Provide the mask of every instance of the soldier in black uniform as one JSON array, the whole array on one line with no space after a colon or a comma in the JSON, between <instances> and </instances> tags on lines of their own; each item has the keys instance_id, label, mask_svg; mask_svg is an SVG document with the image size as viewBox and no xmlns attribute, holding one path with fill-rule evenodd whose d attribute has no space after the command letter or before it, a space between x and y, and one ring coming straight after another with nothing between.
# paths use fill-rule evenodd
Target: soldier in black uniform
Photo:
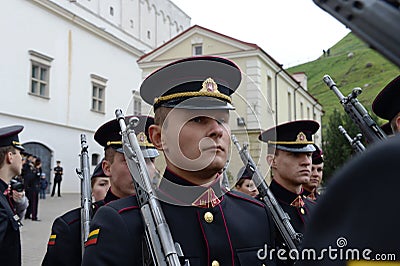
<instances>
[{"instance_id":1,"label":"soldier in black uniform","mask_svg":"<svg viewBox=\"0 0 400 266\"><path fill-rule=\"evenodd\" d=\"M81 265L82 257L81 228L81 208L77 208L72 210L71 210L61 216L56 218L52 226L51 233L47 247L47 251L42 262L42 266L51 265L64 265L66 266ZM101 166L101 161L95 168L91 177L92 182L91 183L93 189L94 179L105 176ZM95 201L92 205L92 216L100 206L104 205L103 199L95 199Z\"/></svg>"},{"instance_id":2,"label":"soldier in black uniform","mask_svg":"<svg viewBox=\"0 0 400 266\"><path fill-rule=\"evenodd\" d=\"M62 177L63 173L63 169L61 166L61 161L58 160L56 163L58 164L53 168L54 172L54 182L52 191L51 196L52 197L55 195L56 187L58 187L57 193L59 198L60 197L61 197L60 189L61 185Z\"/></svg>"},{"instance_id":3,"label":"soldier in black uniform","mask_svg":"<svg viewBox=\"0 0 400 266\"><path fill-rule=\"evenodd\" d=\"M400 137L398 133L400 128L400 75L387 85L377 96L372 105L373 112L381 118L389 120L390 125L395 135L386 140L371 144L366 151L347 163L333 175L325 193L319 200L310 223L309 229L305 234L303 244L304 248L313 248L320 259L306 258L298 265L372 265L380 263L398 265L400 260L399 251L400 242L398 222L400 218L398 207L398 194L400 183L398 176L398 169L400 153ZM325 252L329 248L334 249L331 256Z\"/></svg>"},{"instance_id":4,"label":"soldier in black uniform","mask_svg":"<svg viewBox=\"0 0 400 266\"><path fill-rule=\"evenodd\" d=\"M132 179L123 154L122 143L122 138L120 133L121 129L117 120L113 119L100 126L98 130L95 133L94 138L100 145L104 147L105 153L105 157L102 163L102 167L105 174L110 177L111 186L107 193L105 200L106 203L121 198L128 197L134 193L134 187ZM143 152L145 160L153 165L155 158L160 155L148 138L148 127L154 123L154 118L150 116L135 116L140 120L134 129L138 139L139 144ZM127 116L125 120L129 120L133 116Z\"/></svg>"},{"instance_id":5,"label":"soldier in black uniform","mask_svg":"<svg viewBox=\"0 0 400 266\"><path fill-rule=\"evenodd\" d=\"M374 101L372 105L372 109L375 114L379 117L383 119L389 120L390 125L393 133L400 133L400 103L399 105L400 99L400 74L388 84L385 87L377 96Z\"/></svg>"},{"instance_id":6,"label":"soldier in black uniform","mask_svg":"<svg viewBox=\"0 0 400 266\"><path fill-rule=\"evenodd\" d=\"M23 126L16 125L0 128L0 249L1 265L21 265L21 247L19 226L21 226L20 220L12 204L12 198L8 191L9 184L12 178L21 174L22 168L22 157L20 153L24 149L19 141L18 134L23 130Z\"/></svg>"},{"instance_id":7,"label":"soldier in black uniform","mask_svg":"<svg viewBox=\"0 0 400 266\"><path fill-rule=\"evenodd\" d=\"M310 199L316 201L320 196L320 192L319 194L318 189L321 183L323 175L323 165L324 167L323 153L322 151L318 146L314 144L315 149L316 149L312 154L312 163L310 181L307 183L302 185L303 187L303 195L304 195Z\"/></svg>"},{"instance_id":8,"label":"soldier in black uniform","mask_svg":"<svg viewBox=\"0 0 400 266\"><path fill-rule=\"evenodd\" d=\"M153 105L155 112L155 125L150 126L150 137L155 147L164 152L166 167L157 193L174 241L180 244L185 258L189 260L191 265L274 265L264 253L274 247L274 234L272 222L265 206L253 198L242 193L227 191L220 186L221 171L226 163L230 148L229 110L233 109L230 96L240 84L241 74L237 66L227 59L214 57L193 57L174 62L158 70L146 78L141 86L141 96L148 103ZM144 229L136 195L104 205L96 214L91 225L90 243L86 246L82 265L140 265L147 262L142 249Z\"/></svg>"},{"instance_id":9,"label":"soldier in black uniform","mask_svg":"<svg viewBox=\"0 0 400 266\"><path fill-rule=\"evenodd\" d=\"M386 140L371 144L366 151L348 162L332 176L325 192L318 201L304 236L303 248L315 251L316 256L305 256L303 261L297 264L301 266L320 265L328 266L365 265L399 265L400 258L399 253L400 240L398 202L400 182L399 176L400 140L400 135L398 134Z\"/></svg>"},{"instance_id":10,"label":"soldier in black uniform","mask_svg":"<svg viewBox=\"0 0 400 266\"><path fill-rule=\"evenodd\" d=\"M271 168L271 172L273 176L270 186L271 191L285 212L289 215L291 224L297 233L304 233L305 227L309 220L311 211L314 207L315 202L302 195L303 192L302 185L310 181L312 160L311 157L315 149L312 138L319 128L319 124L312 120L299 120L278 125L263 132L259 135L259 139L268 144L268 150L267 161ZM277 243L281 248L286 248L279 235ZM289 265L292 260L288 260Z\"/></svg>"}]
</instances>

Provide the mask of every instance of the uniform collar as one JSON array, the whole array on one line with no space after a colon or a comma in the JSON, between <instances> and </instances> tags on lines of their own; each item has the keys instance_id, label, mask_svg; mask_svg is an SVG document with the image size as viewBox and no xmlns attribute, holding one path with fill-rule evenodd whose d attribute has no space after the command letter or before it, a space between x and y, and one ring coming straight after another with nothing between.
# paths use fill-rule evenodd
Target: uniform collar
<instances>
[{"instance_id":1,"label":"uniform collar","mask_svg":"<svg viewBox=\"0 0 400 266\"><path fill-rule=\"evenodd\" d=\"M8 184L1 179L0 180L0 192L3 194L6 190L8 188Z\"/></svg>"},{"instance_id":2,"label":"uniform collar","mask_svg":"<svg viewBox=\"0 0 400 266\"><path fill-rule=\"evenodd\" d=\"M174 204L186 206L195 206L199 207L208 208L214 207L220 203L222 199L224 193L221 188L220 181L221 174L216 178L214 182L208 186L199 186L195 185L189 181L177 175L168 169L166 169L158 189L157 194L158 198L163 201Z\"/></svg>"},{"instance_id":3,"label":"uniform collar","mask_svg":"<svg viewBox=\"0 0 400 266\"><path fill-rule=\"evenodd\" d=\"M273 179L270 185L270 188L276 198L280 199L279 200L284 202L288 204L291 204L299 195L288 190L281 185L275 180Z\"/></svg>"},{"instance_id":4,"label":"uniform collar","mask_svg":"<svg viewBox=\"0 0 400 266\"><path fill-rule=\"evenodd\" d=\"M112 187L110 187L104 199L105 204L106 204L112 201L117 200L120 198L118 197L112 193L111 188Z\"/></svg>"}]
</instances>

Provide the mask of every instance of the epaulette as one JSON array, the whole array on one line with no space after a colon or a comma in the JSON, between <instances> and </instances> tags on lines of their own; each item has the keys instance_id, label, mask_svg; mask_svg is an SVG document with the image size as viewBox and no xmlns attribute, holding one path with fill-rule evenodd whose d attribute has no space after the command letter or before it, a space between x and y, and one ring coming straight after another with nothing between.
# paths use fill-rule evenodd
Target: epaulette
<instances>
[{"instance_id":1,"label":"epaulette","mask_svg":"<svg viewBox=\"0 0 400 266\"><path fill-rule=\"evenodd\" d=\"M71 210L59 217L61 219L65 221L65 223L69 225L74 223L80 221L80 208L76 208L76 209Z\"/></svg>"},{"instance_id":2,"label":"epaulette","mask_svg":"<svg viewBox=\"0 0 400 266\"><path fill-rule=\"evenodd\" d=\"M228 195L241 200L246 201L264 208L266 206L263 204L259 201L248 195L241 192L240 192L233 190L229 190L231 191L227 191L226 195Z\"/></svg>"},{"instance_id":3,"label":"epaulette","mask_svg":"<svg viewBox=\"0 0 400 266\"><path fill-rule=\"evenodd\" d=\"M136 209L139 209L139 206L136 197L136 195L131 195L131 196L117 200L111 202L106 205L112 208L113 208L120 213Z\"/></svg>"},{"instance_id":4,"label":"epaulette","mask_svg":"<svg viewBox=\"0 0 400 266\"><path fill-rule=\"evenodd\" d=\"M315 205L316 203L317 202L313 200L307 197L306 198L303 194L304 202L310 203L308 204Z\"/></svg>"}]
</instances>

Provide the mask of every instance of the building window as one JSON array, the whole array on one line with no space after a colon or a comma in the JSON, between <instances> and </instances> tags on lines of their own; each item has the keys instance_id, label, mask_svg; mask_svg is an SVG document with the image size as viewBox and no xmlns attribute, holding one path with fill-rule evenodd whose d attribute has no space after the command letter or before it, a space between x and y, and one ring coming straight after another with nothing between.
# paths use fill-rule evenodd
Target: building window
<instances>
[{"instance_id":1,"label":"building window","mask_svg":"<svg viewBox=\"0 0 400 266\"><path fill-rule=\"evenodd\" d=\"M96 75L92 74L91 76L92 90L92 105L91 109L92 111L104 113L105 111L105 92L107 79L100 77Z\"/></svg>"},{"instance_id":2,"label":"building window","mask_svg":"<svg viewBox=\"0 0 400 266\"><path fill-rule=\"evenodd\" d=\"M150 39L151 39L151 33L148 29L147 34L147 38Z\"/></svg>"},{"instance_id":3,"label":"building window","mask_svg":"<svg viewBox=\"0 0 400 266\"><path fill-rule=\"evenodd\" d=\"M198 55L202 55L203 53L202 49L202 45L196 44L198 45L193 45L193 52L192 52L194 56Z\"/></svg>"},{"instance_id":4,"label":"building window","mask_svg":"<svg viewBox=\"0 0 400 266\"><path fill-rule=\"evenodd\" d=\"M130 23L130 27L133 28L134 28L134 22L131 18Z\"/></svg>"},{"instance_id":5,"label":"building window","mask_svg":"<svg viewBox=\"0 0 400 266\"><path fill-rule=\"evenodd\" d=\"M142 101L140 95L138 91L133 91L133 114L136 115L140 115L141 113L141 107Z\"/></svg>"},{"instance_id":6,"label":"building window","mask_svg":"<svg viewBox=\"0 0 400 266\"><path fill-rule=\"evenodd\" d=\"M303 102L300 102L300 115L301 119L304 119L304 106Z\"/></svg>"},{"instance_id":7,"label":"building window","mask_svg":"<svg viewBox=\"0 0 400 266\"><path fill-rule=\"evenodd\" d=\"M30 83L30 88L29 93L32 95L49 98L49 79L51 62L54 59L47 56L31 50L29 51L31 64Z\"/></svg>"},{"instance_id":8,"label":"building window","mask_svg":"<svg viewBox=\"0 0 400 266\"><path fill-rule=\"evenodd\" d=\"M109 11L111 16L115 15L114 14L114 8L112 7L110 7Z\"/></svg>"},{"instance_id":9,"label":"building window","mask_svg":"<svg viewBox=\"0 0 400 266\"><path fill-rule=\"evenodd\" d=\"M307 107L307 119L310 119L310 107Z\"/></svg>"},{"instance_id":10,"label":"building window","mask_svg":"<svg viewBox=\"0 0 400 266\"><path fill-rule=\"evenodd\" d=\"M93 153L92 156L92 161L91 159L92 163L92 166L96 166L99 162L100 155L96 153Z\"/></svg>"}]
</instances>

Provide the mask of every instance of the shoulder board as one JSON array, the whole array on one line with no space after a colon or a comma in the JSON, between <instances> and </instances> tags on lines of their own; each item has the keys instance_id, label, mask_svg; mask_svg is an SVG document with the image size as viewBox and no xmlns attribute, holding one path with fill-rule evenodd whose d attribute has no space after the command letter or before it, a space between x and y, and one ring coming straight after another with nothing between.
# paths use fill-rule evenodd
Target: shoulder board
<instances>
[{"instance_id":1,"label":"shoulder board","mask_svg":"<svg viewBox=\"0 0 400 266\"><path fill-rule=\"evenodd\" d=\"M266 206L263 203L245 194L234 190L231 190L229 191L225 194L234 198L249 202L253 204L257 205L264 208Z\"/></svg>"},{"instance_id":2,"label":"shoulder board","mask_svg":"<svg viewBox=\"0 0 400 266\"><path fill-rule=\"evenodd\" d=\"M306 204L311 205L315 205L316 203L317 202L306 197L304 201Z\"/></svg>"},{"instance_id":3,"label":"shoulder board","mask_svg":"<svg viewBox=\"0 0 400 266\"><path fill-rule=\"evenodd\" d=\"M61 216L59 218L63 220L69 225L74 223L80 221L80 208L76 208L67 212Z\"/></svg>"},{"instance_id":4,"label":"shoulder board","mask_svg":"<svg viewBox=\"0 0 400 266\"><path fill-rule=\"evenodd\" d=\"M113 201L106 204L106 206L108 206L115 209L116 210L120 213L125 212L130 210L139 209L139 206L136 197L136 195L131 195L131 196Z\"/></svg>"}]
</instances>

